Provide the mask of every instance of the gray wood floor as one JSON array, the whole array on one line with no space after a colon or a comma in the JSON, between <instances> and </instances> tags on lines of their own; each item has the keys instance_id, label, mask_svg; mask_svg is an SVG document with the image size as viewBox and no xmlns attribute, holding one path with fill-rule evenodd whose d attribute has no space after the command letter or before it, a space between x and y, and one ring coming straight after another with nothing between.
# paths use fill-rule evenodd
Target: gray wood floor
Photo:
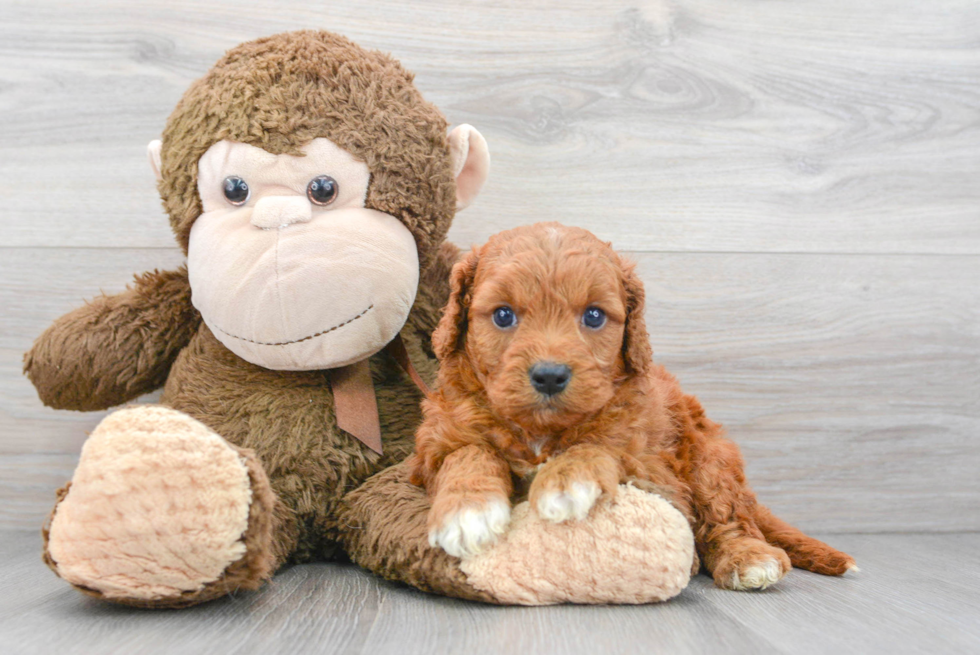
<instances>
[{"instance_id":1,"label":"gray wood floor","mask_svg":"<svg viewBox=\"0 0 980 655\"><path fill-rule=\"evenodd\" d=\"M822 537L856 556L862 571L842 578L829 578L794 570L780 585L763 592L743 593L718 590L706 576L698 576L678 598L662 605L607 607L564 606L536 608L495 607L430 596L382 581L351 565L320 564L295 567L276 577L266 589L181 611L146 611L113 606L82 596L51 574L39 559L39 535L22 531L0 532L0 651L14 655L33 653L229 653L360 653L406 655L506 653L569 654L624 653L786 653L791 654L980 653L980 534L835 535Z\"/></svg>"}]
</instances>

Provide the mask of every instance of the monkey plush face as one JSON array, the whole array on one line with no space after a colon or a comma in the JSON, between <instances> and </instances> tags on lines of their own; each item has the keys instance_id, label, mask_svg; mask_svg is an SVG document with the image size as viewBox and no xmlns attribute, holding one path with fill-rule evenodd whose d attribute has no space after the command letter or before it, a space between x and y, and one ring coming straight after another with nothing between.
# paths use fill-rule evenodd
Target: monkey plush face
<instances>
[{"instance_id":1,"label":"monkey plush face","mask_svg":"<svg viewBox=\"0 0 980 655\"><path fill-rule=\"evenodd\" d=\"M345 366L383 348L399 332L412 306L420 277L416 245L410 231L395 217L364 207L370 176L367 166L325 138L317 138L302 149L304 156L274 155L252 145L222 141L213 145L198 162L198 185L203 211L191 229L188 253L188 269L194 304L215 336L228 348L248 361L273 369L296 370Z\"/></svg>"},{"instance_id":2,"label":"monkey plush face","mask_svg":"<svg viewBox=\"0 0 980 655\"><path fill-rule=\"evenodd\" d=\"M271 36L235 47L187 91L169 119L161 141L151 142L149 154L178 243L187 251L192 302L215 337L238 356L257 365L278 370L329 369L357 362L379 351L397 335L413 306L421 273L431 263L455 212L474 199L486 178L490 161L485 141L474 128L463 124L447 134L446 118L420 95L410 74L388 55L361 48L341 36L321 31L302 31Z\"/></svg>"}]
</instances>

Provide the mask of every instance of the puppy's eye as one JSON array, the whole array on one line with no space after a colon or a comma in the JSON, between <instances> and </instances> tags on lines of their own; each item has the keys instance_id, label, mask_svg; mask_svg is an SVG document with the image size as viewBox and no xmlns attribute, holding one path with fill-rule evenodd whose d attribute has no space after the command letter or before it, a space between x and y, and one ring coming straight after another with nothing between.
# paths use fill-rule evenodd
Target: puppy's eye
<instances>
[{"instance_id":1,"label":"puppy's eye","mask_svg":"<svg viewBox=\"0 0 980 655\"><path fill-rule=\"evenodd\" d=\"M606 316L605 312L597 307L592 306L586 309L583 314L582 321L584 325L590 328L595 329L601 328L606 323Z\"/></svg>"},{"instance_id":2,"label":"puppy's eye","mask_svg":"<svg viewBox=\"0 0 980 655\"><path fill-rule=\"evenodd\" d=\"M241 206L248 200L250 193L249 187L245 180L237 176L228 176L223 182L223 191L224 195L230 204L237 206Z\"/></svg>"},{"instance_id":3,"label":"puppy's eye","mask_svg":"<svg viewBox=\"0 0 980 655\"><path fill-rule=\"evenodd\" d=\"M321 175L314 178L309 182L307 190L307 195L310 201L315 205L324 206L329 204L335 200L339 192L339 185L335 179L326 175Z\"/></svg>"},{"instance_id":4,"label":"puppy's eye","mask_svg":"<svg viewBox=\"0 0 980 655\"><path fill-rule=\"evenodd\" d=\"M496 326L503 329L511 327L516 323L516 316L512 308L506 306L502 306L493 311L493 321Z\"/></svg>"}]
</instances>

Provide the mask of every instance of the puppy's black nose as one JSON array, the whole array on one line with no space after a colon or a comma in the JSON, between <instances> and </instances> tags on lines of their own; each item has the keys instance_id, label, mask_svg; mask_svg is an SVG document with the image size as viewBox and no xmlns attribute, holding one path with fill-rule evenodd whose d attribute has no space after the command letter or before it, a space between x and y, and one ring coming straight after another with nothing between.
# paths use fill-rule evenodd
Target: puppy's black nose
<instances>
[{"instance_id":1,"label":"puppy's black nose","mask_svg":"<svg viewBox=\"0 0 980 655\"><path fill-rule=\"evenodd\" d=\"M565 389L570 379L572 371L570 367L564 364L559 364L551 362L540 362L533 365L529 370L529 375L532 385L538 392L550 396L557 394Z\"/></svg>"}]
</instances>

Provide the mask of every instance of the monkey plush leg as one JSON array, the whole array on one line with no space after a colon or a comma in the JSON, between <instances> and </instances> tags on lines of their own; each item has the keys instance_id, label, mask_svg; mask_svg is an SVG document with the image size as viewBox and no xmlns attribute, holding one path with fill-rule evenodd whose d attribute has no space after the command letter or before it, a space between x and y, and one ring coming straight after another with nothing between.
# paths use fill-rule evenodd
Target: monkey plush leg
<instances>
[{"instance_id":1,"label":"monkey plush leg","mask_svg":"<svg viewBox=\"0 0 980 655\"><path fill-rule=\"evenodd\" d=\"M45 531L45 561L60 576L85 593L124 604L151 607L179 607L206 601L239 589L255 589L271 575L278 559L273 552L274 496L262 466L251 451L235 448L201 423L183 413L161 406L139 406L122 409L106 417L87 440L72 482L59 492L60 497Z\"/></svg>"},{"instance_id":2,"label":"monkey plush leg","mask_svg":"<svg viewBox=\"0 0 980 655\"><path fill-rule=\"evenodd\" d=\"M499 604L541 605L560 603L645 603L669 599L679 593L689 582L694 554L694 539L686 517L660 496L647 493L631 485L621 485L613 498L599 502L585 520L556 523L542 519L527 501L514 506L509 529L497 543L477 555L461 559L447 555L442 548L429 546L427 524L430 503L425 490L409 483L410 467L404 462L379 473L343 498L339 517L345 549L355 562L386 578L408 584L429 592Z\"/></svg>"},{"instance_id":3,"label":"monkey plush leg","mask_svg":"<svg viewBox=\"0 0 980 655\"><path fill-rule=\"evenodd\" d=\"M459 568L459 560L449 555L441 547L429 545L428 514L431 506L426 491L410 482L411 468L404 462L378 473L343 498L338 511L343 545L349 556L358 564L388 579L407 583L422 590L467 599L494 602L494 597L468 583L467 577Z\"/></svg>"}]
</instances>

